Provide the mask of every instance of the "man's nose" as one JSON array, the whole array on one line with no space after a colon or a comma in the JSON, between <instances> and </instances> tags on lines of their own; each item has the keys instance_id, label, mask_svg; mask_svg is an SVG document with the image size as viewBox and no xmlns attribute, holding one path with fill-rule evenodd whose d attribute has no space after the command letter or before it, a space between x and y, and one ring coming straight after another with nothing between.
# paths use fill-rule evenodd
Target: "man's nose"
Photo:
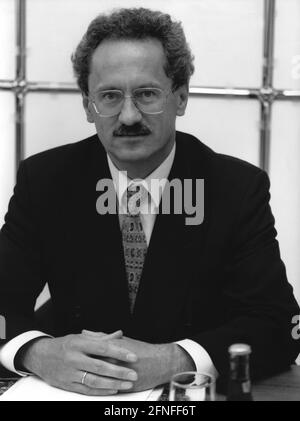
<instances>
[{"instance_id":1,"label":"man's nose","mask_svg":"<svg viewBox=\"0 0 300 421\"><path fill-rule=\"evenodd\" d=\"M131 97L126 97L125 99L124 97L124 102L120 113L119 116L119 121L123 124L129 126L141 121L142 120L142 116L140 111L139 110L136 106Z\"/></svg>"}]
</instances>

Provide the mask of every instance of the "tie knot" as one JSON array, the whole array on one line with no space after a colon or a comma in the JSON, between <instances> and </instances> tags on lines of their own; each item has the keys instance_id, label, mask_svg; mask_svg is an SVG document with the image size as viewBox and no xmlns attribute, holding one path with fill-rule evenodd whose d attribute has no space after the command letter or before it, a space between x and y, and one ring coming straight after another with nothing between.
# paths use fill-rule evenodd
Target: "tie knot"
<instances>
[{"instance_id":1,"label":"tie knot","mask_svg":"<svg viewBox=\"0 0 300 421\"><path fill-rule=\"evenodd\" d=\"M128 187L126 192L127 198L127 207L128 213L132 215L136 215L140 213L140 208L147 197L147 192L145 188L142 184L133 184Z\"/></svg>"}]
</instances>

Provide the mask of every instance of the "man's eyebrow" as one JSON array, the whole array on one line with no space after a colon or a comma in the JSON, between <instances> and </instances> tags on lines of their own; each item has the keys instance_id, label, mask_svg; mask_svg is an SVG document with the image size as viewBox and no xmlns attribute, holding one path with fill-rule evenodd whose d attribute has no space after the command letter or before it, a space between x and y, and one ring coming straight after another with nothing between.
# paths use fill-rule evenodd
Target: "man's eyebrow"
<instances>
[{"instance_id":1,"label":"man's eyebrow","mask_svg":"<svg viewBox=\"0 0 300 421\"><path fill-rule=\"evenodd\" d=\"M102 85L104 86L100 86L95 89L95 92L103 91L112 90L120 90L122 89L115 87L117 86L111 85L106 85L108 86Z\"/></svg>"},{"instance_id":2,"label":"man's eyebrow","mask_svg":"<svg viewBox=\"0 0 300 421\"><path fill-rule=\"evenodd\" d=\"M161 84L154 82L150 82L148 83L142 83L138 84L132 88L132 90L142 88L158 88L162 89L162 88ZM114 85L102 85L97 87L96 86L95 92L98 92L110 90L119 90L123 91L123 89Z\"/></svg>"},{"instance_id":3,"label":"man's eyebrow","mask_svg":"<svg viewBox=\"0 0 300 421\"><path fill-rule=\"evenodd\" d=\"M153 82L148 82L150 83L143 83L138 85L133 89L144 88L158 88L162 89L161 84Z\"/></svg>"}]
</instances>

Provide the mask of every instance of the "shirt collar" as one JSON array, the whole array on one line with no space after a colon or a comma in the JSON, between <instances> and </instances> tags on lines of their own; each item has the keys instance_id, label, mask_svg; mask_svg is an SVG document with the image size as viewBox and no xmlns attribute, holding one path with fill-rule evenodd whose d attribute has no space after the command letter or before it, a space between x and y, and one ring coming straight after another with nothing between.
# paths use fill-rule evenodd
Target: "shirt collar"
<instances>
[{"instance_id":1,"label":"shirt collar","mask_svg":"<svg viewBox=\"0 0 300 421\"><path fill-rule=\"evenodd\" d=\"M155 191L152 184L152 190L151 187L151 180L165 180L168 178L171 168L173 164L175 155L176 147L176 143L174 143L172 150L162 163L149 175L144 179L138 183L143 185L150 194L153 201L156 207L158 207L160 202L161 196L163 189L159 189L159 191ZM107 155L108 164L112 178L119 201L121 201L126 190L131 184L138 184L131 179L125 174L125 171L120 171L114 164L108 154ZM164 189L164 183L163 186Z\"/></svg>"}]
</instances>

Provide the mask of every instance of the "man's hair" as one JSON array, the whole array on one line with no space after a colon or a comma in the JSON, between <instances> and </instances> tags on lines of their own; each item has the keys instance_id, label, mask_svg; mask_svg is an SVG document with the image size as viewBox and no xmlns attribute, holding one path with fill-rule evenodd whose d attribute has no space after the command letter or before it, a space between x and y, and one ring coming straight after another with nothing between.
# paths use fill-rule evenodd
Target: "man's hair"
<instances>
[{"instance_id":1,"label":"man's hair","mask_svg":"<svg viewBox=\"0 0 300 421\"><path fill-rule=\"evenodd\" d=\"M88 80L92 55L101 42L106 39L117 40L123 39L134 40L142 40L154 38L160 41L163 47L166 59L166 64L164 68L167 77L171 78L173 83L171 87L175 90L184 85L188 85L190 77L194 73L193 57L190 49L187 43L181 23L172 21L170 15L144 8L123 8L115 11L108 15L102 14L96 17L90 24L86 32L71 58L75 75L79 87L84 94L88 95Z\"/></svg>"}]
</instances>

